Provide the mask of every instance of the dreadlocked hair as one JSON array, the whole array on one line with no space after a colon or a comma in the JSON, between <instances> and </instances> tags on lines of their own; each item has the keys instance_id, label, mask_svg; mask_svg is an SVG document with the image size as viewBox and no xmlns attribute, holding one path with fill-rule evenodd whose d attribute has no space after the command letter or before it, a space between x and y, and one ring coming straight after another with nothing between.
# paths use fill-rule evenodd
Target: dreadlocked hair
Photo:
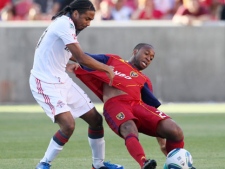
<instances>
[{"instance_id":1,"label":"dreadlocked hair","mask_svg":"<svg viewBox=\"0 0 225 169\"><path fill-rule=\"evenodd\" d=\"M86 12L87 11L95 11L94 5L93 5L91 1L87 0L74 0L74 1L70 3L71 4L65 7L65 8L60 11L55 15L52 18L52 20L54 20L58 17L59 17L68 13L71 15L73 12L74 11L76 10L80 13L78 14L82 14Z\"/></svg>"},{"instance_id":2,"label":"dreadlocked hair","mask_svg":"<svg viewBox=\"0 0 225 169\"><path fill-rule=\"evenodd\" d=\"M144 46L151 46L149 47L153 48L153 46L147 43L141 43L137 44L134 48L135 51L137 49L138 50L142 48Z\"/></svg>"}]
</instances>

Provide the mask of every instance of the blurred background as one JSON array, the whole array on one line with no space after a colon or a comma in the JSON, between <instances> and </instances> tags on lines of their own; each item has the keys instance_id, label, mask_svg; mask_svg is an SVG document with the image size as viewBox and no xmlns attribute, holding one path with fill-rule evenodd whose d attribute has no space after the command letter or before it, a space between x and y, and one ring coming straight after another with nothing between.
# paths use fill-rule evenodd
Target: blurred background
<instances>
[{"instance_id":1,"label":"blurred background","mask_svg":"<svg viewBox=\"0 0 225 169\"><path fill-rule=\"evenodd\" d=\"M151 78L155 95L163 102L167 103L171 102L182 103L225 103L225 97L225 0L92 0L96 10L95 20L91 22L91 26L80 33L78 39L84 51L92 53L112 53L117 54L126 60L130 58L132 50L137 43L144 42L149 43L153 45L156 53L155 58L151 65L143 72ZM28 80L33 61L35 47L39 38L50 22L52 16L72 2L71 0L0 0L0 105L9 104L36 104L30 91ZM72 74L69 75L87 92L93 102L99 102L101 101Z\"/></svg>"}]
</instances>

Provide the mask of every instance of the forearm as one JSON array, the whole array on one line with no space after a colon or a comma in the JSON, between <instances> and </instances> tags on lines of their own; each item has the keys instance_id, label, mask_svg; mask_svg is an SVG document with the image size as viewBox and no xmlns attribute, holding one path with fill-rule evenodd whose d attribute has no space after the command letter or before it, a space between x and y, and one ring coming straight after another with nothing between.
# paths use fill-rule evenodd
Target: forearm
<instances>
[{"instance_id":1,"label":"forearm","mask_svg":"<svg viewBox=\"0 0 225 169\"><path fill-rule=\"evenodd\" d=\"M84 56L81 56L78 60L77 58L77 62L81 65L83 65L91 69L96 70L102 71L104 72L108 72L108 65L102 63L96 60L85 54L81 54Z\"/></svg>"},{"instance_id":2,"label":"forearm","mask_svg":"<svg viewBox=\"0 0 225 169\"><path fill-rule=\"evenodd\" d=\"M106 65L97 61L84 53L80 47L79 44L71 44L67 45L67 46L71 52L73 56L70 60L78 62L81 65L83 65L91 69L98 70L100 71L107 72L109 71L109 67Z\"/></svg>"}]
</instances>

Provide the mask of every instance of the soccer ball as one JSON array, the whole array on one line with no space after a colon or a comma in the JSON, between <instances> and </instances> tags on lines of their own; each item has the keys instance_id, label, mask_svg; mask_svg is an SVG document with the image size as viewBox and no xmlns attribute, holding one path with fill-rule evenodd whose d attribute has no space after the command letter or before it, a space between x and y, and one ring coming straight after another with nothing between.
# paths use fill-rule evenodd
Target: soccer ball
<instances>
[{"instance_id":1,"label":"soccer ball","mask_svg":"<svg viewBox=\"0 0 225 169\"><path fill-rule=\"evenodd\" d=\"M191 154L187 150L180 148L176 148L178 149L175 149L169 152L167 156L165 164L164 163L164 168L162 169L190 169L192 168L193 160Z\"/></svg>"}]
</instances>

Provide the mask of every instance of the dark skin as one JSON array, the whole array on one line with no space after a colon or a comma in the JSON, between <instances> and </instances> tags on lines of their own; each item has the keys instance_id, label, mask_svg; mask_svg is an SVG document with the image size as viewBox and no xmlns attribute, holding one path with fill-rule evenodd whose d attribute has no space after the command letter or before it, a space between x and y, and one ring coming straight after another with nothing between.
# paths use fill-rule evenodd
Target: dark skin
<instances>
[{"instance_id":1,"label":"dark skin","mask_svg":"<svg viewBox=\"0 0 225 169\"><path fill-rule=\"evenodd\" d=\"M165 149L166 140L162 138L165 138L169 140L178 141L182 140L183 136L183 132L179 126L171 119L167 119L160 122L159 123L157 128L157 132L160 137L157 137L157 140L160 146L162 152L166 155L167 155L166 148ZM155 54L153 47L149 45L145 45L140 49L139 50L135 49L129 62L133 67L140 71L146 69L150 64L154 58ZM119 131L120 135L124 138L126 138L130 133L134 134L138 137L139 133L136 125L134 121L132 120L128 120L121 125ZM105 103L108 99L121 95L128 94L123 91L109 85L105 83L103 86L103 102ZM67 71L71 72L79 66L79 65L72 64L67 66Z\"/></svg>"},{"instance_id":2,"label":"dark skin","mask_svg":"<svg viewBox=\"0 0 225 169\"><path fill-rule=\"evenodd\" d=\"M73 43L67 45L68 48L72 54L72 56L71 60L75 61L92 69L95 69L101 71L106 72L111 81L109 85L111 85L114 75L112 68L106 65L101 63L90 57L85 54L84 53L78 43ZM60 114L55 116L55 121L60 127L61 132L67 136L68 138L72 135L75 128L75 122L70 112L68 111L69 112L64 112ZM84 29L89 26L90 26L90 22L94 19L95 12L93 11L86 11L85 13L81 14L76 10L72 13L71 18L74 23L77 30L80 31ZM94 129L98 129L102 126L103 120L101 115L99 114L95 108L93 108L88 112L80 117L81 118L88 123L90 128Z\"/></svg>"},{"instance_id":3,"label":"dark skin","mask_svg":"<svg viewBox=\"0 0 225 169\"><path fill-rule=\"evenodd\" d=\"M157 137L157 140L160 145L162 152L166 155L167 153L165 149L165 140L161 138L165 138L169 140L178 141L182 139L183 137L183 132L179 126L171 119L167 119L159 122L157 129L157 132L160 137ZM155 53L153 47L149 46L150 45L146 45L141 48L142 49L137 50L137 49L133 51L133 54L130 60L130 64L138 70L140 71L146 69L150 64L154 58ZM131 133L135 134L138 138L138 130L133 120L129 120L124 123L120 126L120 134L125 138ZM107 92L114 92L109 90L110 87L107 87ZM112 88L111 86L112 90L115 90Z\"/></svg>"}]
</instances>

